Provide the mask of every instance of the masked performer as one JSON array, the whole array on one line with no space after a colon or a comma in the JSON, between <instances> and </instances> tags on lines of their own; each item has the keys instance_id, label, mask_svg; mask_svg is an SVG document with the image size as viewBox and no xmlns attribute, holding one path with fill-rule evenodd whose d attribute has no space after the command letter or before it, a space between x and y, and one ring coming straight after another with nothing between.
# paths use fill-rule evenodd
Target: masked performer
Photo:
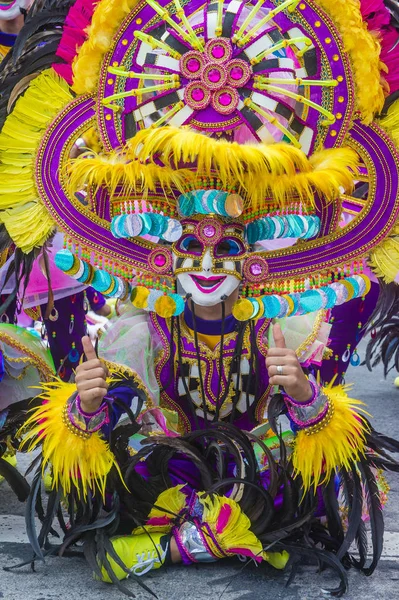
<instances>
[{"instance_id":1,"label":"masked performer","mask_svg":"<svg viewBox=\"0 0 399 600\"><path fill-rule=\"evenodd\" d=\"M77 368L76 383L44 385L42 406L29 418L28 445L42 444L43 466L52 465L54 487L41 534L30 539L39 557L63 490L72 517L63 548L85 534L87 556L97 577L116 582L127 575L141 575L168 562L206 562L238 555L284 567L289 554L304 553L336 568L342 579L337 594L346 588L345 566L352 564L370 575L381 554L383 525L380 492L371 466L398 468L385 452L398 446L371 429L358 402L347 396L348 389L314 376L328 350L329 311L352 299L366 296L371 284L362 269L366 260L379 276L393 279L398 269L395 248L399 213L399 156L396 146L395 57L397 37L388 11L380 1L371 16L382 13L378 37L355 1L330 1L188 2L102 0L98 3L76 1L67 16L54 65L17 90L0 136L0 219L27 265L34 249L44 245L57 225L65 234L65 248L57 254L56 263L68 275L108 296L125 300L124 312L100 345L98 359L85 339L87 361ZM102 149L70 159L75 141L94 127L101 140ZM268 252L257 249L258 241L294 236L299 242L288 248ZM364 505L369 507L373 546L372 562L366 564ZM339 228L342 210L355 216L348 226ZM378 120L391 84L392 98L384 118ZM355 181L367 184L360 197L351 194ZM348 548L357 539L361 560L352 557ZM131 417L128 424L116 427L123 411ZM104 502L110 517L97 519ZM38 495L39 474L31 494Z\"/></svg>"}]
</instances>

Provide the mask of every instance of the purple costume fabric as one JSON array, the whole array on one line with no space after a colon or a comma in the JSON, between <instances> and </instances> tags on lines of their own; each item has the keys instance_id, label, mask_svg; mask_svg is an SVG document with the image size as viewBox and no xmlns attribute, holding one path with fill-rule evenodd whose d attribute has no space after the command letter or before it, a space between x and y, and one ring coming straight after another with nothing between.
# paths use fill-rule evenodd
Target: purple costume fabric
<instances>
[{"instance_id":1,"label":"purple costume fabric","mask_svg":"<svg viewBox=\"0 0 399 600\"><path fill-rule=\"evenodd\" d=\"M11 48L15 45L15 43L17 36L16 34L7 33L0 31L0 46Z\"/></svg>"},{"instance_id":2,"label":"purple costume fabric","mask_svg":"<svg viewBox=\"0 0 399 600\"><path fill-rule=\"evenodd\" d=\"M105 304L106 300L103 295L99 292L98 292L91 287L89 287L85 290L86 294L87 300L89 304L92 311L96 312L102 308Z\"/></svg>"},{"instance_id":3,"label":"purple costume fabric","mask_svg":"<svg viewBox=\"0 0 399 600\"><path fill-rule=\"evenodd\" d=\"M55 366L61 379L69 382L74 370L78 364L83 350L81 339L86 333L86 327L84 301L84 292L79 293L55 301L54 306L57 312L58 316L56 320L46 319L44 317L47 305L42 305L41 310L43 317L43 321L46 326L48 341Z\"/></svg>"},{"instance_id":4,"label":"purple costume fabric","mask_svg":"<svg viewBox=\"0 0 399 600\"><path fill-rule=\"evenodd\" d=\"M219 373L220 359L220 344L211 353L201 345L200 361L203 366L203 381L208 406L206 411L209 421L213 421L217 398L225 398L225 403L220 408L220 419L232 422L241 429L250 429L262 421L269 390L268 376L265 361L266 345L262 342L267 329L268 320L261 319L254 325L252 345L255 354L252 358L249 344L245 344L238 350L237 343L238 335L229 335L226 330L223 346L222 369ZM201 384L198 374L196 345L193 339L183 329L180 342L181 365L174 363L174 373L171 377L170 351L173 357L178 356L176 340L171 341L171 335L168 321L152 313L151 317L154 330L161 340L163 348L162 359L156 366L156 375L161 387L161 405L177 412L185 430L206 426L201 398ZM196 320L197 331L206 335L221 335L222 322ZM227 319L227 327L237 331L238 323L233 317ZM231 406L238 384L240 391L235 411ZM186 384L192 398L198 399L195 407L187 396L185 386ZM186 310L185 315L188 321L192 321ZM240 361L240 377L237 367ZM232 386L228 384L229 375Z\"/></svg>"},{"instance_id":5,"label":"purple costume fabric","mask_svg":"<svg viewBox=\"0 0 399 600\"><path fill-rule=\"evenodd\" d=\"M83 352L81 338L87 334L85 302L84 303L85 294L92 310L97 311L105 304L106 300L100 293L89 287L85 291L54 301L54 307L58 314L57 320L43 319L47 331L48 341L54 362L60 377L65 381L69 381L78 363ZM46 311L47 305L42 305L41 310L43 317Z\"/></svg>"},{"instance_id":6,"label":"purple costume fabric","mask_svg":"<svg viewBox=\"0 0 399 600\"><path fill-rule=\"evenodd\" d=\"M324 360L320 369L321 379L328 384L336 374L335 384L337 385L344 382L345 374L351 363L351 358L353 354L364 334L364 328L373 313L377 303L379 292L379 284L372 282L370 291L363 300L359 298L354 299L342 305L335 307L332 312L332 326L330 334L330 338L331 342L329 348L333 351L333 356L328 360ZM349 352L345 357L344 355L350 345ZM348 360L343 360L343 357L348 358ZM358 328L360 322L362 327Z\"/></svg>"}]
</instances>

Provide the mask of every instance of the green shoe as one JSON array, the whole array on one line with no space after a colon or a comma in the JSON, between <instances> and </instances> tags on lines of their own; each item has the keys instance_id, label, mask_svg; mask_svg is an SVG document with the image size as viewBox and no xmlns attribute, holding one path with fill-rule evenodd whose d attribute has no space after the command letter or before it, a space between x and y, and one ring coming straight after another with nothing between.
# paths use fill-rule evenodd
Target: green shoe
<instances>
[{"instance_id":1,"label":"green shoe","mask_svg":"<svg viewBox=\"0 0 399 600\"><path fill-rule=\"evenodd\" d=\"M121 536L115 537L110 540L116 553L129 571L137 576L142 576L151 570L158 569L164 564L167 558L169 549L169 537L163 533L152 533L150 535L142 534ZM119 580L127 578L129 573L125 572L107 553L107 558L113 572ZM102 581L111 583L111 580L104 566L100 564L102 575Z\"/></svg>"}]
</instances>

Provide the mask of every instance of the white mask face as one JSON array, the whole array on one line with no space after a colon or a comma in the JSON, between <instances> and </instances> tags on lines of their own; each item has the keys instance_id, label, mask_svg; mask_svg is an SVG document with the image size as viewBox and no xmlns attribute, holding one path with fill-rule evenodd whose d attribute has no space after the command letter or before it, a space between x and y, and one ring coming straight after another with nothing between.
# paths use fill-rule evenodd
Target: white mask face
<instances>
[{"instance_id":1,"label":"white mask face","mask_svg":"<svg viewBox=\"0 0 399 600\"><path fill-rule=\"evenodd\" d=\"M230 296L239 285L241 280L240 272L235 270L237 261L231 260L223 260L224 265L223 269L232 273L214 273L214 262L212 258L211 251L207 249L201 261L201 270L196 269L192 271L188 271L182 272L177 275L177 279L184 290L186 294L190 294L194 303L203 306L213 306L219 304L223 298Z\"/></svg>"},{"instance_id":2,"label":"white mask face","mask_svg":"<svg viewBox=\"0 0 399 600\"><path fill-rule=\"evenodd\" d=\"M203 306L214 306L231 295L238 287L242 279L243 262L246 257L248 249L243 238L244 229L242 225L234 222L226 223L215 217L207 217L201 220L188 219L183 222L183 236L173 245L174 267L174 273L185 293L190 295L194 303Z\"/></svg>"},{"instance_id":3,"label":"white mask face","mask_svg":"<svg viewBox=\"0 0 399 600\"><path fill-rule=\"evenodd\" d=\"M31 4L31 0L13 0L9 1L5 0L0 0L0 20L11 20L16 18L22 14L20 9L27 10Z\"/></svg>"}]
</instances>

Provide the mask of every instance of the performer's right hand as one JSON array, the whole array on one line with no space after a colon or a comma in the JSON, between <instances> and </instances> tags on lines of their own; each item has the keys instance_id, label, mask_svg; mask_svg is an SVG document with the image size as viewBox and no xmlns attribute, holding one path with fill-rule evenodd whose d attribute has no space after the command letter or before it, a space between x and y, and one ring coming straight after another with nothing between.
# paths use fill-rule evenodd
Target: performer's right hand
<instances>
[{"instance_id":1,"label":"performer's right hand","mask_svg":"<svg viewBox=\"0 0 399 600\"><path fill-rule=\"evenodd\" d=\"M93 413L97 411L101 404L105 395L107 394L108 386L106 379L108 375L108 371L106 367L98 358L89 337L85 335L82 339L83 349L87 360L77 367L75 380L80 398L81 409L88 413Z\"/></svg>"}]
</instances>

